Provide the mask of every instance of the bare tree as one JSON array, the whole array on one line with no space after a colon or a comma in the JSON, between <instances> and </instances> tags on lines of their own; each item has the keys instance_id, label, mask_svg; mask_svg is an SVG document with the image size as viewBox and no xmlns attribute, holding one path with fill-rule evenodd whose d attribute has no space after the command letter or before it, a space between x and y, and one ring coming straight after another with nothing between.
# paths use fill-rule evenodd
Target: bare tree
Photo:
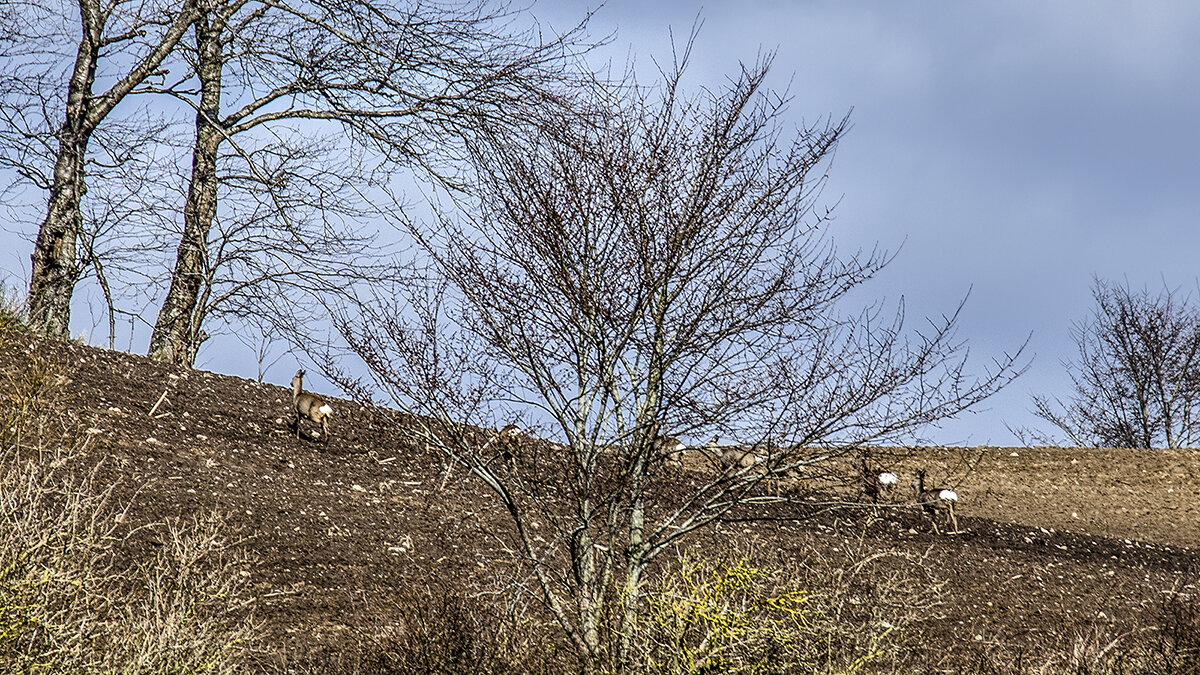
<instances>
[{"instance_id":1,"label":"bare tree","mask_svg":"<svg viewBox=\"0 0 1200 675\"><path fill-rule=\"evenodd\" d=\"M119 0L115 1L83 0L71 4L49 0L22 3L19 22L6 42L18 57L9 61L0 89L0 162L49 194L33 253L28 302L30 323L36 330L53 337L68 336L72 294L81 273L79 238L83 228L81 206L86 190L85 177L90 163L120 163L125 153L119 143L105 144L100 157L91 148L108 116L139 85L160 73L161 65L186 32L195 15L195 0ZM70 68L61 72L58 49L64 44L74 45ZM72 7L80 13L77 31L63 27Z\"/></svg>"},{"instance_id":2,"label":"bare tree","mask_svg":"<svg viewBox=\"0 0 1200 675\"><path fill-rule=\"evenodd\" d=\"M1071 326L1071 336L1078 350L1078 360L1063 363L1072 381L1072 393L1065 402L1057 397L1033 396L1034 413L1060 430L1076 445L1088 447L1189 447L1200 441L1200 311L1188 297L1180 297L1177 291L1165 288L1155 295L1097 278L1092 284L1095 307L1090 318Z\"/></svg>"},{"instance_id":3,"label":"bare tree","mask_svg":"<svg viewBox=\"0 0 1200 675\"><path fill-rule=\"evenodd\" d=\"M338 331L370 370L370 383L333 373L344 387L363 396L377 388L414 415L405 418L406 429L484 483L512 517L511 547L536 579L535 592L563 629L586 672L635 669L630 643L646 569L662 552L694 532L755 505L798 496L771 497L762 482L802 471L818 476L858 443L889 441L972 408L1018 375L1018 354L1003 357L978 379L965 372L966 348L954 338L955 314L929 323L926 332L904 336L901 311L889 316L879 304L850 315L838 312L839 301L882 269L891 257L879 251L840 256L827 236L828 220L817 207L828 159L847 129L847 119L832 120L790 132L781 117L787 99L763 88L770 59L740 73L725 89L689 99L679 91L683 65L671 69L660 88L632 85L607 89L596 108L607 112L601 119L553 119L524 135L503 133L471 145L476 199L443 216L435 228L409 224L428 266L419 282L336 312ZM679 474L667 460L673 446L655 441L661 434L705 440L715 432L740 444L757 461ZM517 448L486 426L518 417L547 440L528 438Z\"/></svg>"},{"instance_id":4,"label":"bare tree","mask_svg":"<svg viewBox=\"0 0 1200 675\"><path fill-rule=\"evenodd\" d=\"M552 97L549 85L559 82L582 28L545 42L534 32L510 30L514 15L506 5L485 1L393 4L372 0L201 0L193 50L188 51L196 77L161 89L194 106L196 132L181 234L169 288L160 309L148 351L152 359L191 365L214 299L230 297L211 290L220 281L258 299L278 297L281 284L324 300L354 278L352 268L369 277L363 252L372 250L360 235L344 235L329 213L347 208L338 201L367 187L365 175L356 183L334 169L345 147L321 148L310 140L322 121L369 143L393 166L416 166L435 172L449 171L447 149L461 144L455 140L486 123L497 125ZM245 188L269 198L255 211L256 242L270 241L274 249L263 245L240 246L236 259L254 262L255 271L221 277L219 257L234 235L212 231L219 221L237 219L220 205L230 191ZM300 196L304 181L293 179L281 185L280 158L307 155L309 174L319 171L328 181L345 183L348 192L317 189ZM358 167L340 167L356 174Z\"/></svg>"}]
</instances>

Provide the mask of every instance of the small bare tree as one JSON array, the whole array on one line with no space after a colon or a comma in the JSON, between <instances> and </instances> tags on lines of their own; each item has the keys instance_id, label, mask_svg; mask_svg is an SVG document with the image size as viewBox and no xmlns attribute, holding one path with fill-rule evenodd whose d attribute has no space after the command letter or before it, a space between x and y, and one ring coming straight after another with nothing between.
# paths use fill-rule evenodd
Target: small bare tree
<instances>
[{"instance_id":1,"label":"small bare tree","mask_svg":"<svg viewBox=\"0 0 1200 675\"><path fill-rule=\"evenodd\" d=\"M102 126L113 110L147 79L161 74L160 68L195 19L196 0L78 0L74 4L57 0L22 2L17 27L9 26L5 42L16 55L0 76L0 165L15 170L23 179L47 192L48 198L33 253L28 302L30 325L48 336L68 337L72 294L88 257L77 250L83 226L81 206L86 190L85 178L89 163L106 164L105 154L119 162L124 153L119 142L105 144L104 152L95 154L92 144L95 139L105 140ZM78 12L78 27L72 30L64 27L72 9ZM74 45L74 54L59 54L63 44ZM64 73L62 56L71 63Z\"/></svg>"},{"instance_id":2,"label":"small bare tree","mask_svg":"<svg viewBox=\"0 0 1200 675\"><path fill-rule=\"evenodd\" d=\"M630 648L646 569L660 554L689 535L753 504L775 501L762 483L802 469L815 476L859 443L894 440L975 406L1019 374L1014 355L1002 358L981 378L965 373L966 349L953 338L956 314L929 323L927 332L904 337L901 311L889 317L879 304L852 315L838 312L839 302L888 264L886 252L840 256L827 237L828 218L816 208L828 159L848 127L844 118L790 132L781 117L787 99L763 88L770 59L742 71L725 89L689 99L679 91L686 54L656 89L629 83L598 93L599 118L552 118L523 136L508 132L471 145L477 200L443 215L437 227L409 226L429 264L423 282L337 313L336 325L352 350L367 363L373 384L340 378L347 390L383 389L402 408L417 413L405 421L412 433L481 480L511 514L513 548L536 580L535 592L562 627L586 672L636 668ZM707 440L714 432L737 441L759 461L678 474L659 435ZM514 451L486 425L520 416L547 440L527 439Z\"/></svg>"},{"instance_id":3,"label":"small bare tree","mask_svg":"<svg viewBox=\"0 0 1200 675\"><path fill-rule=\"evenodd\" d=\"M1039 395L1033 397L1034 413L1063 432L1073 444L1088 447L1190 447L1200 441L1200 311L1188 297L1180 297L1177 291L1165 288L1155 295L1097 278L1092 284L1095 307L1090 317L1071 326L1071 336L1078 350L1078 360L1063 363L1072 381L1072 393L1066 401ZM1052 442L1038 434L1036 440Z\"/></svg>"}]
</instances>

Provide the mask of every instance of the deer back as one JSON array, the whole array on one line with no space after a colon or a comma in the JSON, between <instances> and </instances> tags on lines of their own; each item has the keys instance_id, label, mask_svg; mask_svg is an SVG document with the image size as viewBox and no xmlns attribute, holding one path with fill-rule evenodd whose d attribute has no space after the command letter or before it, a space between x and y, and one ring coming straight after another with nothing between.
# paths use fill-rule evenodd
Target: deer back
<instances>
[{"instance_id":1,"label":"deer back","mask_svg":"<svg viewBox=\"0 0 1200 675\"><path fill-rule=\"evenodd\" d=\"M295 405L296 409L299 414L315 421L328 416L328 407L326 402L318 396L307 393L301 393L296 396Z\"/></svg>"}]
</instances>

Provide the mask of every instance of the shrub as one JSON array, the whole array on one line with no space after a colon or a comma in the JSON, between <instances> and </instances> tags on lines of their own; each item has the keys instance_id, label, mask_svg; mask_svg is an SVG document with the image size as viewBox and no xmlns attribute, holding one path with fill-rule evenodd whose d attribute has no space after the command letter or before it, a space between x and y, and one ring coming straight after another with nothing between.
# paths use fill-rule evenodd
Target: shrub
<instances>
[{"instance_id":1,"label":"shrub","mask_svg":"<svg viewBox=\"0 0 1200 675\"><path fill-rule=\"evenodd\" d=\"M31 365L3 375L8 386L0 396L0 584L0 672L38 675L106 673L232 673L240 650L252 634L248 618L242 617L235 597L240 586L239 563L214 519L162 522L134 529L125 524L125 513L113 503L112 487L97 489L96 470L81 475L71 469L86 453L88 441L75 438L63 425L44 424L54 388L63 381L53 364L35 358ZM139 537L153 537L158 550L140 563L120 564L135 531ZM36 446L29 443L22 431L35 425L41 430ZM56 438L49 429L61 430Z\"/></svg>"},{"instance_id":2,"label":"shrub","mask_svg":"<svg viewBox=\"0 0 1200 675\"><path fill-rule=\"evenodd\" d=\"M0 464L0 673L230 673L240 647L251 637L251 626L238 615L235 595L240 584L236 558L230 554L215 520L161 523L153 528L159 545L155 556L126 570L116 566L116 547L125 537L122 513L111 505L111 489L96 492L92 476L80 479L63 472L63 459L54 455L49 466L37 461L19 461L9 452Z\"/></svg>"},{"instance_id":3,"label":"shrub","mask_svg":"<svg viewBox=\"0 0 1200 675\"><path fill-rule=\"evenodd\" d=\"M573 671L576 663L573 651L553 641L560 636L548 622L532 619L526 594L517 594L505 602L505 593L473 593L466 588L441 581L415 585L395 598L391 606L363 608L374 618L374 626L364 626L346 643L327 650L277 655L277 662L267 671L281 675L550 675ZM482 597L498 602L485 602Z\"/></svg>"},{"instance_id":4,"label":"shrub","mask_svg":"<svg viewBox=\"0 0 1200 675\"><path fill-rule=\"evenodd\" d=\"M657 673L740 672L766 672L766 668L783 668L804 662L812 608L808 592L780 578L779 573L752 566L746 558L725 562L685 559L665 574L657 586L647 595L645 612L638 623L635 643L640 649L640 658L648 671Z\"/></svg>"},{"instance_id":5,"label":"shrub","mask_svg":"<svg viewBox=\"0 0 1200 675\"><path fill-rule=\"evenodd\" d=\"M804 561L772 567L754 561L753 554L733 550L721 559L705 560L684 556L664 570L655 587L647 593L646 610L637 628L638 668L660 673L856 673L870 664L879 668L902 653L906 631L941 600L941 585L927 576L919 559L897 552L868 552L861 538L841 559L815 555Z\"/></svg>"}]
</instances>

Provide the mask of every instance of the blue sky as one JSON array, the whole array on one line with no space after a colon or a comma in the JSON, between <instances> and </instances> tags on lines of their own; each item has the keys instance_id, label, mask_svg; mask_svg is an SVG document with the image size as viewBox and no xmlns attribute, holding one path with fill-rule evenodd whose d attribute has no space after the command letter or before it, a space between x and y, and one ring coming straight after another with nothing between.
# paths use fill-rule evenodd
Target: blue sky
<instances>
[{"instance_id":1,"label":"blue sky","mask_svg":"<svg viewBox=\"0 0 1200 675\"><path fill-rule=\"evenodd\" d=\"M950 3L740 1L713 3L611 0L595 14L593 34L616 31L615 41L597 56L621 64L630 56L648 73L652 57L670 58L669 35L684 40L697 16L703 21L689 77L695 86L718 85L744 61L753 62L761 51L777 51L772 85L790 89L794 99L788 113L798 122L852 111L852 129L838 150L826 199L839 202L833 233L842 249L903 246L898 258L868 290L869 295L907 303L910 326L949 310L970 290L960 332L978 363L1017 347L1030 334L1035 359L1028 373L990 402L989 409L927 432L938 443L1013 444L1005 424L1036 425L1028 413L1030 393L1065 393L1068 384L1060 361L1074 356L1067 327L1089 312L1092 274L1154 288L1164 283L1200 298L1197 288L1200 220L1200 3L1094 1ZM233 337L216 337L200 352L199 367L254 378L255 361ZM0 274L19 286L28 278L30 242L11 232L0 232ZM544 27L562 29L574 24L591 3L542 0L532 10ZM72 332L93 331L94 318L77 303ZM285 383L295 364L285 357L266 379Z\"/></svg>"},{"instance_id":2,"label":"blue sky","mask_svg":"<svg viewBox=\"0 0 1200 675\"><path fill-rule=\"evenodd\" d=\"M597 12L594 30L618 30L611 54L631 54L641 63L670 54L669 29L682 40L698 14L703 22L695 53L694 81L714 84L762 51L777 51L773 72L776 88L788 87L795 98L789 112L797 121L852 110L852 130L839 147L826 196L839 201L833 233L842 248L903 245L898 259L868 291L893 301L904 295L911 325L949 310L970 289L960 333L980 361L1019 345L1029 333L1035 359L1028 373L990 402L989 409L928 432L938 442L1014 444L1004 424L1037 425L1028 412L1030 393L1066 393L1068 384L1061 361L1074 355L1067 327L1089 313L1092 275L1128 281L1135 286L1178 287L1199 302L1200 197L1200 2L1022 2L946 3L750 1L713 3L612 0ZM543 5L542 20L558 27L581 12L586 3Z\"/></svg>"}]
</instances>

